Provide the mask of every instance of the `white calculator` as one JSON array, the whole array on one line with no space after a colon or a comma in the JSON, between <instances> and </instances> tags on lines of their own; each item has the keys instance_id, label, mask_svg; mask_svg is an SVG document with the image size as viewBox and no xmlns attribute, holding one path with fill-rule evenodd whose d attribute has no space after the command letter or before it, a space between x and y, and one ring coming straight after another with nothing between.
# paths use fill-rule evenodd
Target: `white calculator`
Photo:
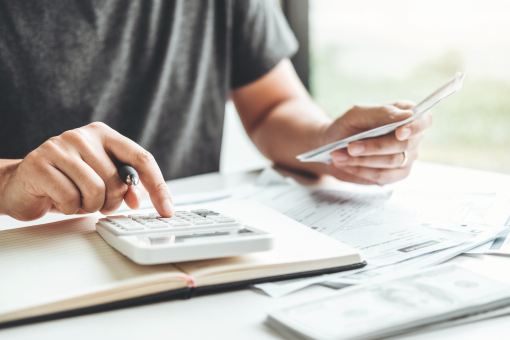
<instances>
[{"instance_id":1,"label":"white calculator","mask_svg":"<svg viewBox=\"0 0 510 340\"><path fill-rule=\"evenodd\" d=\"M177 211L172 218L163 218L158 213L109 216L99 220L95 228L107 243L138 264L158 264L226 257L269 250L273 249L273 235L245 225L240 221L215 211L204 209L199 209L188 211Z\"/></svg>"}]
</instances>

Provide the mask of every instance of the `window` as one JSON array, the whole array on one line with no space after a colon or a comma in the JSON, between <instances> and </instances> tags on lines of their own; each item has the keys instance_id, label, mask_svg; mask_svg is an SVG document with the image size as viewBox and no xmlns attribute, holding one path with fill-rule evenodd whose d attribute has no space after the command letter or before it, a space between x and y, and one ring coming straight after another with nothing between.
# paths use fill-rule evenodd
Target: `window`
<instances>
[{"instance_id":1,"label":"window","mask_svg":"<svg viewBox=\"0 0 510 340\"><path fill-rule=\"evenodd\" d=\"M463 89L433 109L434 125L427 132L421 148L420 160L510 173L510 19L510 2L503 0L430 0L426 1L408 0L310 0L309 14L310 36L310 86L313 97L331 117L338 117L355 103L377 103L400 99L420 100L457 71L467 71Z\"/></svg>"}]
</instances>

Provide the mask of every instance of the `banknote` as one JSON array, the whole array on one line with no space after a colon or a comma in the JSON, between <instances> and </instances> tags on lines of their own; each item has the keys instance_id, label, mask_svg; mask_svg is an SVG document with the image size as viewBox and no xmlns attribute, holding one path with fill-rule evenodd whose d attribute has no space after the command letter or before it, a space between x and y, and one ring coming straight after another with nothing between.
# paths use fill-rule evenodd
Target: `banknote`
<instances>
[{"instance_id":1,"label":"banknote","mask_svg":"<svg viewBox=\"0 0 510 340\"><path fill-rule=\"evenodd\" d=\"M372 138L384 135L394 131L398 127L408 123L416 119L432 108L441 101L462 88L462 84L466 74L458 71L453 77L423 100L412 108L413 116L405 120L375 128L374 129L357 134L336 142L331 143L316 149L297 156L297 158L302 162L317 162L332 163L331 153L335 150L345 148L352 142L363 139Z\"/></svg>"},{"instance_id":2,"label":"banknote","mask_svg":"<svg viewBox=\"0 0 510 340\"><path fill-rule=\"evenodd\" d=\"M498 315L497 311L510 306L510 284L493 279L453 264L449 264L422 270L402 276L353 287L345 288L338 292L322 298L275 310L269 313L266 323L277 332L289 339L360 340L376 339L393 335L409 332L439 323L445 323L476 315Z\"/></svg>"}]
</instances>

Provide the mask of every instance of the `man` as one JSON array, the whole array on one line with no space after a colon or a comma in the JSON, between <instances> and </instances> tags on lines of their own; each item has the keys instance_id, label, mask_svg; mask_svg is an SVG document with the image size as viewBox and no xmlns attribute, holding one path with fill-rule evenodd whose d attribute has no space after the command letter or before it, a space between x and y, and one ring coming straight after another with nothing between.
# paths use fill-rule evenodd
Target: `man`
<instances>
[{"instance_id":1,"label":"man","mask_svg":"<svg viewBox=\"0 0 510 340\"><path fill-rule=\"evenodd\" d=\"M365 130L404 119L412 115L410 102L371 106L356 106L335 121L331 121L312 100L298 79L288 58L297 50L297 43L274 0L172 1L44 1L22 2L0 1L0 208L0 213L21 220L35 220L51 210L67 214L99 212L106 214L114 212L124 200L131 208L137 208L146 189L158 213L166 217L174 213L171 197L164 180L214 171L218 171L225 102L229 97L233 100L248 134L264 155L280 165L321 175L330 174L341 180L357 183L381 185L399 180L408 175L424 130L432 123L430 114L401 127L394 134L350 144L348 149L335 151L333 164L301 163L294 159L296 155ZM121 163L130 164L139 172L144 192L129 188L120 181L116 167Z\"/></svg>"}]
</instances>

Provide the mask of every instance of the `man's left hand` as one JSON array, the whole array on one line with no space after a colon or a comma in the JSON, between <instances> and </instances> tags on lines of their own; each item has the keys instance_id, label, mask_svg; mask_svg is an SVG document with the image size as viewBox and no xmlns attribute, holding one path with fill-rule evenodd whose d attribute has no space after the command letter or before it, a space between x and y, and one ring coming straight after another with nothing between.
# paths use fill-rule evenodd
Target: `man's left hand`
<instances>
[{"instance_id":1,"label":"man's left hand","mask_svg":"<svg viewBox=\"0 0 510 340\"><path fill-rule=\"evenodd\" d=\"M405 178L410 172L413 163L418 156L418 146L424 135L424 130L432 124L432 114L428 112L413 121L397 128L395 132L376 138L362 140L350 143L348 148L334 151L332 155L333 161L328 167L330 174L341 180L355 183L385 185ZM407 101L399 101L391 104L372 106L356 106L332 123L327 132L331 140L338 140L338 136L346 137L388 124L404 120L412 116L412 108L414 103Z\"/></svg>"}]
</instances>

